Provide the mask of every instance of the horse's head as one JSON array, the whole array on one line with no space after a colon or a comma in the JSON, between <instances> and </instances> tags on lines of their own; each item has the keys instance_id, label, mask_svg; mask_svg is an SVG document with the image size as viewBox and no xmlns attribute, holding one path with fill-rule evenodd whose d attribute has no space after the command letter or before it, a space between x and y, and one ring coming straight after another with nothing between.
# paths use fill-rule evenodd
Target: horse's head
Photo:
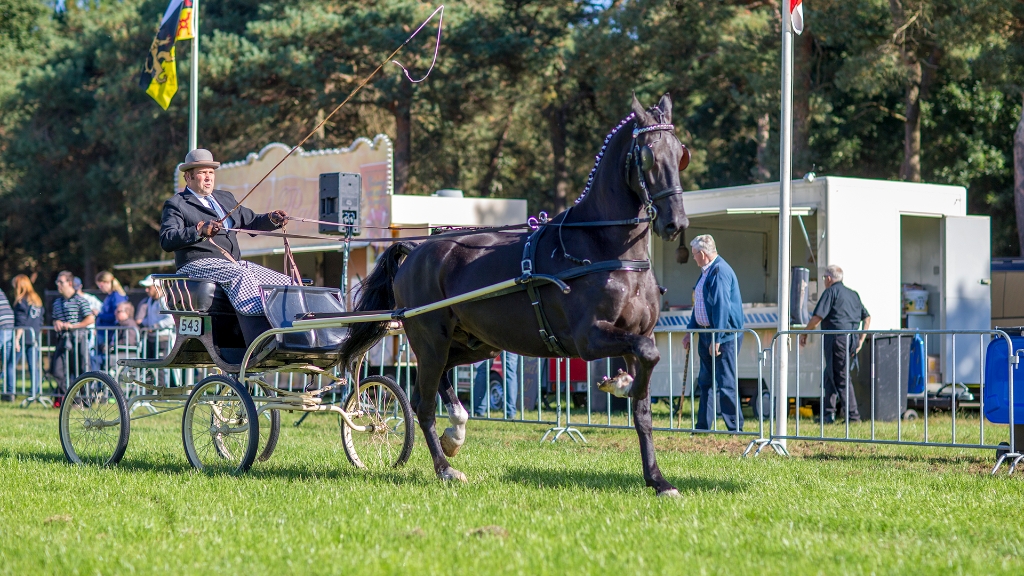
<instances>
[{"instance_id":1,"label":"horse's head","mask_svg":"<svg viewBox=\"0 0 1024 576\"><path fill-rule=\"evenodd\" d=\"M634 95L632 105L636 120L630 154L627 161L627 180L631 189L636 193L647 208L651 217L654 233L666 240L671 241L689 225L684 207L680 171L687 167L690 157L689 151L676 137L671 123L672 103L670 96L665 94L656 107L645 110Z\"/></svg>"}]
</instances>

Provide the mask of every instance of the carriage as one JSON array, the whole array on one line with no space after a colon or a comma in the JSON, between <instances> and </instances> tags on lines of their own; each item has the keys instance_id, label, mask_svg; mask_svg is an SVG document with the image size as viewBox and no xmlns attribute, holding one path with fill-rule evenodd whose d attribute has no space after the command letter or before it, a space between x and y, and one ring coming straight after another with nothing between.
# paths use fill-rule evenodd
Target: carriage
<instances>
[{"instance_id":1,"label":"carriage","mask_svg":"<svg viewBox=\"0 0 1024 576\"><path fill-rule=\"evenodd\" d=\"M329 373L335 365L350 368L400 320L417 358L417 418L438 479L467 481L466 475L449 464L465 441L467 415L447 374L452 367L495 357L502 349L534 357L624 358L628 369L599 383L599 390L634 399L630 407L640 443L644 480L658 495L679 496L657 466L652 438L649 381L660 358L652 336L662 291L651 270L648 239L652 233L672 242L687 225L680 174L689 162L689 152L675 136L669 95L647 110L633 96L632 111L606 137L577 204L551 219L543 216L518 226L441 233L427 237L394 239L362 283L356 312L346 312L333 289L298 286L264 286L266 318L238 317L217 284L174 275L160 277L179 338L163 360L121 360L117 381L103 373L89 372L75 381L61 409L61 443L69 461L111 464L122 458L127 443L133 402L183 402L182 439L189 462L198 469L245 472L257 458L268 458L276 445L280 410L338 413L346 454L356 467L401 466L413 448L412 406L393 380L373 376L355 384ZM139 378L144 369L212 367L222 372L190 386L166 387ZM329 377L333 384L294 391L271 385L263 376L274 371ZM444 403L451 426L439 434L435 426L438 399ZM341 407L323 401L327 390L349 390ZM148 392L126 398L120 386L139 386ZM537 323L508 322L508 317L531 313Z\"/></svg>"},{"instance_id":2,"label":"carriage","mask_svg":"<svg viewBox=\"0 0 1024 576\"><path fill-rule=\"evenodd\" d=\"M70 386L60 414L60 441L68 462L113 465L122 459L128 443L131 421L182 408L182 440L189 463L198 470L244 473L256 461L268 460L276 448L281 424L280 412L331 412L340 416L343 448L351 464L361 468L401 467L409 457L413 444L412 409L404 391L387 376L368 376L354 385L333 370L339 359L338 348L347 332L346 324L360 319L358 314L345 314L339 289L307 286L263 286L266 317L238 316L223 289L216 282L170 274L153 276L163 285L165 311L173 317L177 340L162 359L119 359L116 378L105 372L85 372ZM193 385L145 378L154 371L180 368L216 371ZM270 373L295 373L308 377L309 384L296 390L275 385ZM332 316L331 326L312 329L292 326L296 317ZM345 399L340 406L325 400L338 393ZM135 410L144 405L151 410Z\"/></svg>"}]
</instances>

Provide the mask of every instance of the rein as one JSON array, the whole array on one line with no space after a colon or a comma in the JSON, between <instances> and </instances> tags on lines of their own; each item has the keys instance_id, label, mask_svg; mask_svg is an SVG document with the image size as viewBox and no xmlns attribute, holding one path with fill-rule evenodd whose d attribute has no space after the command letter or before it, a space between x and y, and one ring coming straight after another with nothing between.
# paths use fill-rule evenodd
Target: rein
<instances>
[{"instance_id":1,"label":"rein","mask_svg":"<svg viewBox=\"0 0 1024 576\"><path fill-rule=\"evenodd\" d=\"M389 62L393 63L400 67L410 82L417 83L424 81L433 69L437 59L443 24L444 4L435 9L427 19L423 21L417 29L367 76L356 87L334 110L320 121L299 143L294 146L253 186L219 222L223 223L279 166L316 133L344 106ZM402 49L411 42L416 35L439 13L439 18L436 44L432 62L424 77L418 80L413 80L407 68L394 59Z\"/></svg>"}]
</instances>

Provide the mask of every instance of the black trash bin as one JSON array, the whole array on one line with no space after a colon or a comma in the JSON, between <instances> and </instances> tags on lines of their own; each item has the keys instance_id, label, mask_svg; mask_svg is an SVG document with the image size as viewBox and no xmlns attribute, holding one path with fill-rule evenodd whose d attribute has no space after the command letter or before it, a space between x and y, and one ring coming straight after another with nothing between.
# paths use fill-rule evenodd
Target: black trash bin
<instances>
[{"instance_id":1,"label":"black trash bin","mask_svg":"<svg viewBox=\"0 0 1024 576\"><path fill-rule=\"evenodd\" d=\"M859 355L856 371L851 366L851 378L861 418L867 422L873 415L876 421L897 421L907 409L907 384L910 365L910 353L913 337L908 335L876 337L868 336ZM875 367L874 383L872 381L872 361ZM859 337L853 334L852 339Z\"/></svg>"}]
</instances>

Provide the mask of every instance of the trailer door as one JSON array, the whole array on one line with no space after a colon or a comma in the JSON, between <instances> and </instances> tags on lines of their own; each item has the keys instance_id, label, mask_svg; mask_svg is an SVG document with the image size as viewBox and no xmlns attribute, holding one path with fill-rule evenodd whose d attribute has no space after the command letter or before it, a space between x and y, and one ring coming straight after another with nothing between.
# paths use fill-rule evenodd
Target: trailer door
<instances>
[{"instance_id":1,"label":"trailer door","mask_svg":"<svg viewBox=\"0 0 1024 576\"><path fill-rule=\"evenodd\" d=\"M990 252L990 219L986 216L970 216L958 217L948 216L943 219L943 284L941 325L944 330L989 330L991 326ZM944 337L942 366L944 383L979 383L981 379L982 337L974 336Z\"/></svg>"}]
</instances>

